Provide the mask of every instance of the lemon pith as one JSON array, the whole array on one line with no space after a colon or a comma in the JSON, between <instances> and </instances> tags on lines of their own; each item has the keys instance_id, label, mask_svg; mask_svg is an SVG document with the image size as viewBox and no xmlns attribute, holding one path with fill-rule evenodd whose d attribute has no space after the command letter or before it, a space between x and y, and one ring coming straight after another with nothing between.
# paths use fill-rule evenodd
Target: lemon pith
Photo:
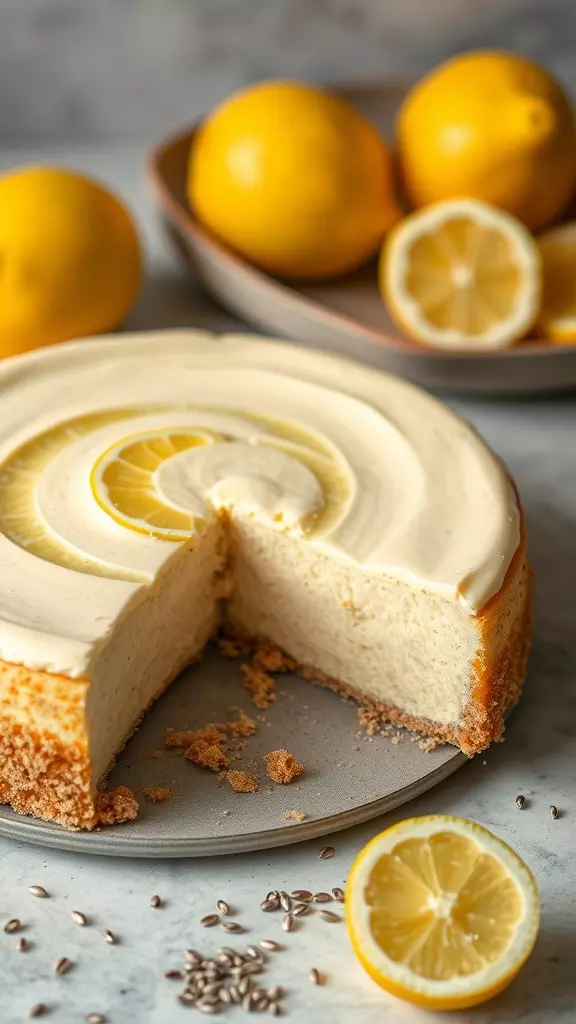
<instances>
[{"instance_id":1,"label":"lemon pith","mask_svg":"<svg viewBox=\"0 0 576 1024\"><path fill-rule=\"evenodd\" d=\"M426 1008L459 1009L485 1001L507 986L531 952L538 930L539 910L537 889L530 871L509 847L476 823L440 815L404 821L374 838L357 857L348 881L346 905L347 921L353 948L366 970L384 989Z\"/></svg>"}]
</instances>

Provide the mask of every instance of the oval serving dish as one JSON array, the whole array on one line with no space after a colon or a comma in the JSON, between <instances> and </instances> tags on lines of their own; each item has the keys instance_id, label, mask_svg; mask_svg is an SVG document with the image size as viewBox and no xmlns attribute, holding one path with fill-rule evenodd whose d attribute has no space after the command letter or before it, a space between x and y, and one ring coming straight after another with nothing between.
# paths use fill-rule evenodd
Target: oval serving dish
<instances>
[{"instance_id":1,"label":"oval serving dish","mask_svg":"<svg viewBox=\"0 0 576 1024\"><path fill-rule=\"evenodd\" d=\"M377 288L375 262L345 278L319 283L288 284L266 274L218 242L195 218L186 200L185 187L187 161L195 126L176 133L153 149L149 156L147 170L154 197L175 248L223 306L249 324L271 334L288 337L303 344L336 352L410 379L428 388L489 394L561 392L576 388L576 345L558 346L536 339L496 352L470 351L456 352L424 348L403 337L388 315ZM393 119L407 86L383 83L375 86L349 86L339 91L376 124L386 139L391 140Z\"/></svg>"}]
</instances>

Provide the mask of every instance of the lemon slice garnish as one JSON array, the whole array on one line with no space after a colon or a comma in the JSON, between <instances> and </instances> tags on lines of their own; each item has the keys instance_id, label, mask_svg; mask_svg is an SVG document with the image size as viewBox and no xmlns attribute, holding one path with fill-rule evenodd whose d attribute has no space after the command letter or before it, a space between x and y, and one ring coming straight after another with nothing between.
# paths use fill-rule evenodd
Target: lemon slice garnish
<instances>
[{"instance_id":1,"label":"lemon slice garnish","mask_svg":"<svg viewBox=\"0 0 576 1024\"><path fill-rule=\"evenodd\" d=\"M381 292L392 316L407 334L426 345L454 349L465 348L496 349L503 348L524 337L534 323L539 309L541 286L541 261L537 246L527 229L510 215L475 200L457 199L435 204L407 217L392 231L383 248L379 271Z\"/></svg>"},{"instance_id":2,"label":"lemon slice garnish","mask_svg":"<svg viewBox=\"0 0 576 1024\"><path fill-rule=\"evenodd\" d=\"M100 507L118 523L132 530L169 541L185 541L201 527L202 521L198 516L185 513L159 498L155 482L155 473L165 461L184 451L221 440L218 434L196 429L169 428L163 431L124 438L105 452L94 465L90 478L92 492Z\"/></svg>"},{"instance_id":3,"label":"lemon slice garnish","mask_svg":"<svg viewBox=\"0 0 576 1024\"><path fill-rule=\"evenodd\" d=\"M475 1005L493 997L510 983L532 950L539 927L539 897L532 874L517 854L489 831L472 822L447 816L434 815L401 822L375 837L358 855L348 881L346 903L348 929L354 950L368 973L385 989L420 1006L433 1009L459 1009Z\"/></svg>"}]
</instances>

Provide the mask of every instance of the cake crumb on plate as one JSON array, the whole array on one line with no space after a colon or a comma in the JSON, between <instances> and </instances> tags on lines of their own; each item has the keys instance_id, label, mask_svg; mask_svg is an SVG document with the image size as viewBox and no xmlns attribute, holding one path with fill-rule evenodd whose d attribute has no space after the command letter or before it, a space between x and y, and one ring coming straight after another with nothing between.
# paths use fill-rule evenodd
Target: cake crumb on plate
<instances>
[{"instance_id":1,"label":"cake crumb on plate","mask_svg":"<svg viewBox=\"0 0 576 1024\"><path fill-rule=\"evenodd\" d=\"M97 794L96 802L99 824L112 825L136 819L139 808L139 804L131 790L124 786L119 786L111 792Z\"/></svg>"},{"instance_id":2,"label":"cake crumb on plate","mask_svg":"<svg viewBox=\"0 0 576 1024\"><path fill-rule=\"evenodd\" d=\"M249 772L238 770L232 770L225 773L225 777L235 792L242 793L252 793L258 790L258 784L254 776Z\"/></svg>"},{"instance_id":3,"label":"cake crumb on plate","mask_svg":"<svg viewBox=\"0 0 576 1024\"><path fill-rule=\"evenodd\" d=\"M301 821L305 819L306 815L301 811L297 809L290 809L283 812L281 816L281 821L285 822L293 820L294 821Z\"/></svg>"},{"instance_id":4,"label":"cake crumb on plate","mask_svg":"<svg viewBox=\"0 0 576 1024\"><path fill-rule=\"evenodd\" d=\"M266 710L272 702L276 699L274 678L258 665L242 664L240 668L245 687L252 695L252 702L259 710Z\"/></svg>"},{"instance_id":5,"label":"cake crumb on plate","mask_svg":"<svg viewBox=\"0 0 576 1024\"><path fill-rule=\"evenodd\" d=\"M283 785L291 783L305 768L298 762L290 752L284 749L278 749L270 752L263 756L267 766L267 776L274 782Z\"/></svg>"},{"instance_id":6,"label":"cake crumb on plate","mask_svg":"<svg viewBox=\"0 0 576 1024\"><path fill-rule=\"evenodd\" d=\"M149 802L154 803L161 803L170 799L170 790L165 787L148 787L143 790L144 795Z\"/></svg>"}]
</instances>

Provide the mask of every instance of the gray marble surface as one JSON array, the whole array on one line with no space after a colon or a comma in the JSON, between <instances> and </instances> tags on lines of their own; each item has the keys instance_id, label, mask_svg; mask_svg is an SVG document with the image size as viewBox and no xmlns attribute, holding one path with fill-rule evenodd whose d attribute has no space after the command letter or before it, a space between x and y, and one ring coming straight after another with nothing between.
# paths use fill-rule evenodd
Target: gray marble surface
<instances>
[{"instance_id":1,"label":"gray marble surface","mask_svg":"<svg viewBox=\"0 0 576 1024\"><path fill-rule=\"evenodd\" d=\"M133 861L83 857L0 841L0 918L21 917L32 946L27 954L15 951L15 937L0 933L0 1024L19 1024L38 1000L51 1006L50 1021L72 1024L91 1012L104 1012L110 1024L176 1024L191 1012L175 1005L173 985L162 977L164 969L178 963L181 950L192 945L212 951L225 936L201 928L197 922L219 897L228 898L248 928L250 940L267 936L284 940L287 951L274 957L269 978L287 989L286 1007L291 1021L367 1024L432 1024L446 1018L421 1012L384 994L371 982L351 956L344 927L305 919L298 933L283 935L277 918L266 917L257 910L262 895L271 887L324 889L343 884L355 853L371 836L400 817L441 811L468 816L491 828L519 851L534 871L541 890L543 910L541 933L533 956L514 984L496 1001L476 1010L451 1015L453 1024L573 1024L576 1014L576 867L576 796L574 786L576 762L576 399L513 401L453 400L454 407L471 419L508 463L517 480L527 512L536 582L536 635L526 694L510 720L505 742L472 761L450 779L402 811L330 838L337 851L332 860L318 860L319 841L254 855L187 861ZM128 325L132 328L191 325L228 329L234 323L191 285L171 260L149 216L141 175L141 149L35 150L34 159L52 159L91 171L115 186L130 202L141 224L149 255L149 284ZM76 965L66 977L53 978L51 964L59 956L69 956ZM305 977L312 964L327 971L327 985L311 987ZM0 169L22 162L23 154L14 150L0 153ZM91 927L80 929L69 920L72 908L90 915ZM26 892L30 883L45 885L52 897L37 901ZM99 933L109 927L119 935L119 945L107 946ZM166 900L164 908L151 910L147 898L156 891ZM520 791L528 797L525 811L517 811L514 798ZM560 818L553 822L547 812L551 802L559 806Z\"/></svg>"},{"instance_id":2,"label":"gray marble surface","mask_svg":"<svg viewBox=\"0 0 576 1024\"><path fill-rule=\"evenodd\" d=\"M440 60L465 48L488 47L515 49L544 62L576 90L576 7L571 0L332 0L0 0L0 139L22 142L61 139L153 138L174 126L191 120L236 87L264 77L283 76L332 81L420 75Z\"/></svg>"}]
</instances>

